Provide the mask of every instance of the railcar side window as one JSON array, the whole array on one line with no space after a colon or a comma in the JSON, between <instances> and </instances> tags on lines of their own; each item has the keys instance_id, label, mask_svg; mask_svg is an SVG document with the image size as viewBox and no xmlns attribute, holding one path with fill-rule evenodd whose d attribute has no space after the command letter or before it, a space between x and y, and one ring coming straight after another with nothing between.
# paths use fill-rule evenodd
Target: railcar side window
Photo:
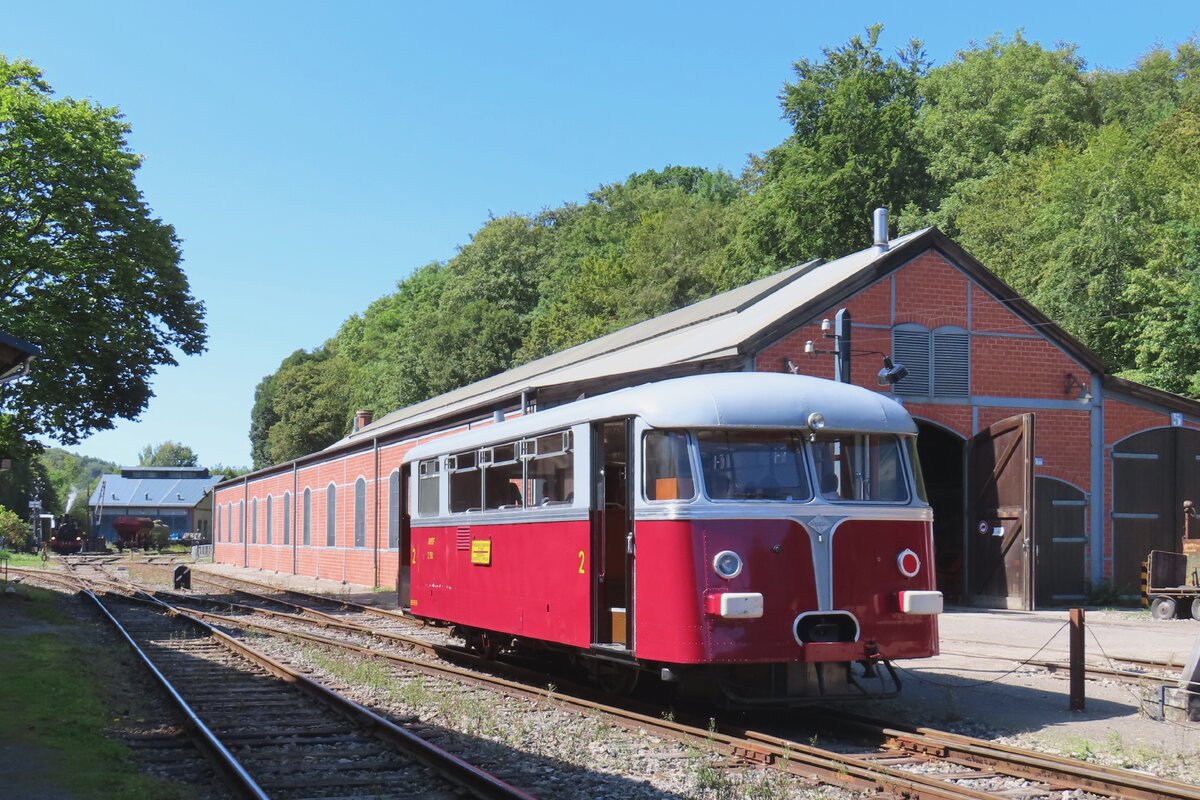
<instances>
[{"instance_id":1,"label":"railcar side window","mask_svg":"<svg viewBox=\"0 0 1200 800\"><path fill-rule=\"evenodd\" d=\"M438 459L431 459L419 462L418 471L417 514L422 517L437 516L440 509L440 484L439 480L440 468Z\"/></svg>"},{"instance_id":2,"label":"railcar side window","mask_svg":"<svg viewBox=\"0 0 1200 800\"><path fill-rule=\"evenodd\" d=\"M798 434L786 431L764 430L702 430L697 433L705 490L711 500L750 500L803 501L811 498L811 491L804 466L802 439Z\"/></svg>"},{"instance_id":3,"label":"railcar side window","mask_svg":"<svg viewBox=\"0 0 1200 800\"><path fill-rule=\"evenodd\" d=\"M812 445L819 483L818 488L823 498L836 501L906 502L909 496L903 466L903 451L896 437L889 435L819 435Z\"/></svg>"},{"instance_id":4,"label":"railcar side window","mask_svg":"<svg viewBox=\"0 0 1200 800\"><path fill-rule=\"evenodd\" d=\"M449 503L451 512L477 511L483 509L482 484L482 475L478 462L478 451L470 450L449 456L447 460L447 468L449 472Z\"/></svg>"},{"instance_id":5,"label":"railcar side window","mask_svg":"<svg viewBox=\"0 0 1200 800\"><path fill-rule=\"evenodd\" d=\"M673 500L690 499L695 496L695 487L689 455L687 433L679 431L652 431L647 433L644 442L645 497L649 500Z\"/></svg>"},{"instance_id":6,"label":"railcar side window","mask_svg":"<svg viewBox=\"0 0 1200 800\"><path fill-rule=\"evenodd\" d=\"M524 495L521 488L523 477L523 464L518 455L518 441L485 448L479 452L484 465L484 507L490 509L515 509L523 506Z\"/></svg>"},{"instance_id":7,"label":"railcar side window","mask_svg":"<svg viewBox=\"0 0 1200 800\"><path fill-rule=\"evenodd\" d=\"M574 501L574 459L572 453L572 437L570 431L561 431L525 440L521 444L522 457L526 462L526 474L524 495L527 506L537 508L567 505Z\"/></svg>"}]
</instances>

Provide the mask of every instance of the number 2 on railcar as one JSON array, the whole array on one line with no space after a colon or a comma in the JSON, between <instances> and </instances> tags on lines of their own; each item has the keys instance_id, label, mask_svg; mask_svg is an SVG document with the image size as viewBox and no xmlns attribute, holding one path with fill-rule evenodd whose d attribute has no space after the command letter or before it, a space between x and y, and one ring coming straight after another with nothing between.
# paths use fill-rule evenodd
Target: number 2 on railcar
<instances>
[{"instance_id":1,"label":"number 2 on railcar","mask_svg":"<svg viewBox=\"0 0 1200 800\"><path fill-rule=\"evenodd\" d=\"M900 404L867 389L803 376L732 372L660 381L562 405L418 446L407 454L410 563L401 569L402 599L414 615L455 625L482 651L492 654L504 647L565 649L586 664L603 686L626 690L647 677L680 683L686 693L711 696L723 705L739 707L894 694L900 685L891 661L937 655L937 615L943 609L932 566L932 517L916 463L916 426Z\"/></svg>"}]
</instances>

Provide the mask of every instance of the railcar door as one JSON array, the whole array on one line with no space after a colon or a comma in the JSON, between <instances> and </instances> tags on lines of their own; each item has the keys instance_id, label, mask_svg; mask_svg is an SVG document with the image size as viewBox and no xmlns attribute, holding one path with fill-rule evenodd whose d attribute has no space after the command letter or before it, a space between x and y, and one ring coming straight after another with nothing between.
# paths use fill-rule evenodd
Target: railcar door
<instances>
[{"instance_id":1,"label":"railcar door","mask_svg":"<svg viewBox=\"0 0 1200 800\"><path fill-rule=\"evenodd\" d=\"M632 419L622 419L594 423L592 427L592 500L591 516L592 560L592 639L594 646L623 651L633 650L633 509L630 480Z\"/></svg>"},{"instance_id":2,"label":"railcar door","mask_svg":"<svg viewBox=\"0 0 1200 800\"><path fill-rule=\"evenodd\" d=\"M973 528L968 533L969 592L975 605L1032 610L1034 606L1034 572L1032 560L1034 549L1033 513L1034 494L1033 465L1034 437L1033 414L1022 414L997 422L971 439L968 444L969 521Z\"/></svg>"},{"instance_id":3,"label":"railcar door","mask_svg":"<svg viewBox=\"0 0 1200 800\"><path fill-rule=\"evenodd\" d=\"M405 464L398 474L393 474L392 479L399 483L394 487L390 496L392 518L398 522L397 543L399 560L397 582L398 605L401 609L410 607L411 585L411 513L409 499L409 479L411 471L411 464Z\"/></svg>"}]
</instances>

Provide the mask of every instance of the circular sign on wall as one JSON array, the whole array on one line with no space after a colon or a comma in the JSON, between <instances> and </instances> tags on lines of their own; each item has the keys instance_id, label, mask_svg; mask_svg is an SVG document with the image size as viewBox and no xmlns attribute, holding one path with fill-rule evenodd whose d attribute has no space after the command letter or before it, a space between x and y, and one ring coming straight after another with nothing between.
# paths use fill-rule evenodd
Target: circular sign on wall
<instances>
[{"instance_id":1,"label":"circular sign on wall","mask_svg":"<svg viewBox=\"0 0 1200 800\"><path fill-rule=\"evenodd\" d=\"M977 529L980 534L987 534L989 529L987 521L981 519L978 523Z\"/></svg>"}]
</instances>

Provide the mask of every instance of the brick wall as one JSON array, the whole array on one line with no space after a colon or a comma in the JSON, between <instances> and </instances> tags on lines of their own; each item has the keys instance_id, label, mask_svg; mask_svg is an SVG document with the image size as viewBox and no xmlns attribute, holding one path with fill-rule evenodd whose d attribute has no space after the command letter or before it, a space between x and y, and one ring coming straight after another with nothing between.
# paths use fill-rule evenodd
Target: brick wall
<instances>
[{"instance_id":1,"label":"brick wall","mask_svg":"<svg viewBox=\"0 0 1200 800\"><path fill-rule=\"evenodd\" d=\"M405 453L419 444L473 428L494 424L490 417L428 435L375 447L368 442L362 450L303 465L294 471L289 467L216 490L215 505L223 517L213 557L218 562L271 571L395 589L400 559L398 550L388 548L390 475L401 467ZM355 487L360 477L365 483L365 547L355 547L354 529ZM331 483L334 488L334 546L327 546L327 492ZM303 499L306 488L311 492L310 547L303 546ZM291 515L290 545L283 545L282 527L285 492L290 495ZM265 506L268 495L272 498L272 542L267 544ZM258 541L252 542L252 510L256 499L258 506ZM241 529L239 503L245 501L245 531ZM232 532L227 524L228 506L233 503Z\"/></svg>"}]
</instances>

